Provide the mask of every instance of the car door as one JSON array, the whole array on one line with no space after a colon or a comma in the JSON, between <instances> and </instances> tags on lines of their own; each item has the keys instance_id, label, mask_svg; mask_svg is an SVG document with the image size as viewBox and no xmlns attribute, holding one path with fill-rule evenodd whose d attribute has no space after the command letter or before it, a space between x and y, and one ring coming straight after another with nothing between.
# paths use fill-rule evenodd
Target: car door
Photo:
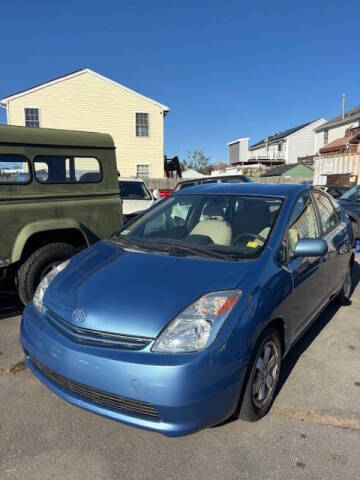
<instances>
[{"instance_id":1,"label":"car door","mask_svg":"<svg viewBox=\"0 0 360 480\"><path fill-rule=\"evenodd\" d=\"M351 253L351 241L345 224L338 215L330 199L322 193L314 190L312 194L319 216L322 232L322 236L328 245L328 269L329 289L328 296L335 294L341 287L344 281L345 276Z\"/></svg>"},{"instance_id":2,"label":"car door","mask_svg":"<svg viewBox=\"0 0 360 480\"><path fill-rule=\"evenodd\" d=\"M321 232L313 201L308 191L300 194L295 204L289 223L287 232L288 236L289 260L288 268L292 275L293 287L293 291L290 302L291 310L291 335L294 339L303 330L325 303L327 298L327 258L311 257L304 257L292 258L297 243L303 238L320 238Z\"/></svg>"}]
</instances>

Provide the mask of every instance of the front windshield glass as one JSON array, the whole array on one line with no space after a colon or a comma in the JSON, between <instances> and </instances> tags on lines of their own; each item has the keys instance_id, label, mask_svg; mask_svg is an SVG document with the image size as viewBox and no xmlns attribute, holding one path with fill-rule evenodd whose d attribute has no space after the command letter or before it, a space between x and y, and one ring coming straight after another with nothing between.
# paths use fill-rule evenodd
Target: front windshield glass
<instances>
[{"instance_id":1,"label":"front windshield glass","mask_svg":"<svg viewBox=\"0 0 360 480\"><path fill-rule=\"evenodd\" d=\"M352 188L345 193L339 198L352 201L360 203L360 185L359 185Z\"/></svg>"},{"instance_id":2,"label":"front windshield glass","mask_svg":"<svg viewBox=\"0 0 360 480\"><path fill-rule=\"evenodd\" d=\"M200 254L208 256L237 259L259 256L269 237L282 204L282 200L276 197L221 195L177 195L163 201L146 213L126 226L112 237L114 242L135 248L166 251L180 251L184 254Z\"/></svg>"},{"instance_id":3,"label":"front windshield glass","mask_svg":"<svg viewBox=\"0 0 360 480\"><path fill-rule=\"evenodd\" d=\"M150 194L147 188L144 183L137 181L119 181L120 196L122 199L145 200L150 200L151 198Z\"/></svg>"}]
</instances>

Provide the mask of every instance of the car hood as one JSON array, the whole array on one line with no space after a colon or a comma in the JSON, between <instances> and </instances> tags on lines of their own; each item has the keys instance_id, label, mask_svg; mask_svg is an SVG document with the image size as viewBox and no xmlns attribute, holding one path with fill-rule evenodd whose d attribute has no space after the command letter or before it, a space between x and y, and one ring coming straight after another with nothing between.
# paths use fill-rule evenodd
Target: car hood
<instances>
[{"instance_id":1,"label":"car hood","mask_svg":"<svg viewBox=\"0 0 360 480\"><path fill-rule=\"evenodd\" d=\"M245 277L249 271L251 263L241 261L237 262L195 257L177 257L162 253L145 252L125 250L107 242L100 242L71 260L69 266L54 279L45 293L44 302L45 306L70 323L79 327L121 334L148 337L156 337L165 326L188 305L207 292L235 288ZM73 311L80 308L86 312L86 319L80 324L73 320Z\"/></svg>"},{"instance_id":2,"label":"car hood","mask_svg":"<svg viewBox=\"0 0 360 480\"><path fill-rule=\"evenodd\" d=\"M124 199L123 198L122 203L123 214L127 215L130 214L145 210L151 207L155 202L155 201L151 199L147 200L129 199Z\"/></svg>"}]
</instances>

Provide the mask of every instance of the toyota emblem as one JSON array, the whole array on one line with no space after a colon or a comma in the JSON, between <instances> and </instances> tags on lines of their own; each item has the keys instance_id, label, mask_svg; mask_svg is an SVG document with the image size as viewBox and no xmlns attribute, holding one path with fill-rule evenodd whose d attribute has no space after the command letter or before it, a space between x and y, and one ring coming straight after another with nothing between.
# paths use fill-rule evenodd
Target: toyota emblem
<instances>
[{"instance_id":1,"label":"toyota emblem","mask_svg":"<svg viewBox=\"0 0 360 480\"><path fill-rule=\"evenodd\" d=\"M85 321L87 317L87 313L83 310L81 309L77 309L73 311L72 316L72 317L75 322L80 323Z\"/></svg>"}]
</instances>

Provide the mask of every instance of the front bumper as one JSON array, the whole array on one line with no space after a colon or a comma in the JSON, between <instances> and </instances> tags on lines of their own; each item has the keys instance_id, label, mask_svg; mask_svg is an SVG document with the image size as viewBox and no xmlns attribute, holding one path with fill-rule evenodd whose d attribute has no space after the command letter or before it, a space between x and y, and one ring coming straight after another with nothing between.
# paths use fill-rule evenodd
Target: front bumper
<instances>
[{"instance_id":1,"label":"front bumper","mask_svg":"<svg viewBox=\"0 0 360 480\"><path fill-rule=\"evenodd\" d=\"M245 363L240 359L234 359L234 355L228 355L221 342L216 342L211 349L200 353L177 355L157 354L150 351L151 345L141 350L131 351L122 349L78 344L65 337L47 322L44 316L38 312L31 303L25 309L21 324L21 342L26 354L26 362L33 373L50 389L59 396L73 404L99 414L130 425L159 432L169 436L185 435L221 422L233 413L236 407L245 372ZM132 404L142 404L151 405L142 412L138 409L131 412L118 407L112 403L100 401L96 398L88 395L89 388L93 392L100 392L100 400L106 391L112 400L120 398L120 406L124 398ZM152 408L158 415L147 415Z\"/></svg>"}]
</instances>

